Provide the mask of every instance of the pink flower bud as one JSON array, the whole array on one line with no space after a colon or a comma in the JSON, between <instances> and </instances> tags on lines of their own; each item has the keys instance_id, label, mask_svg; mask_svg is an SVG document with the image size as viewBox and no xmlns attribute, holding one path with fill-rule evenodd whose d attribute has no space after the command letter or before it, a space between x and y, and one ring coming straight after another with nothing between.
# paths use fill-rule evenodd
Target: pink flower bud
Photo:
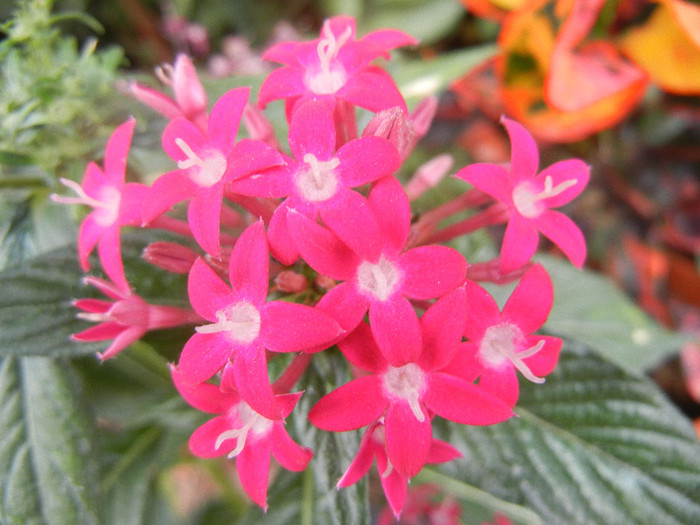
<instances>
[{"instance_id":1,"label":"pink flower bud","mask_svg":"<svg viewBox=\"0 0 700 525\"><path fill-rule=\"evenodd\" d=\"M308 284L306 277L296 272L289 270L285 270L278 274L275 279L275 283L280 291L291 293L296 293L304 291L307 288Z\"/></svg>"},{"instance_id":2,"label":"pink flower bud","mask_svg":"<svg viewBox=\"0 0 700 525\"><path fill-rule=\"evenodd\" d=\"M418 168L413 176L408 182L405 188L406 193L410 201L414 201L426 191L436 186L447 174L455 161L450 154L442 154L435 157L422 165Z\"/></svg>"},{"instance_id":3,"label":"pink flower bud","mask_svg":"<svg viewBox=\"0 0 700 525\"><path fill-rule=\"evenodd\" d=\"M198 255L191 249L185 246L179 244L167 242L156 242L147 246L144 250L142 256L147 262L167 271L179 274L187 274Z\"/></svg>"}]
</instances>

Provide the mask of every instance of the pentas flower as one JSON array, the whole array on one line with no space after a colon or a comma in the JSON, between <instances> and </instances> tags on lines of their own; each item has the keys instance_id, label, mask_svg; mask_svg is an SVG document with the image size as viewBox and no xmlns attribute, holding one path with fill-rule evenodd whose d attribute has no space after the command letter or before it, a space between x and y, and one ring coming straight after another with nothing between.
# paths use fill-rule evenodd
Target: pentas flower
<instances>
[{"instance_id":1,"label":"pentas flower","mask_svg":"<svg viewBox=\"0 0 700 525\"><path fill-rule=\"evenodd\" d=\"M156 70L160 80L165 84L172 87L175 99L173 99L156 90L141 85L135 81L130 82L128 86L128 93L169 119L183 118L188 120L204 133L207 129L207 95L199 79L195 68L190 58L184 54L178 54L174 63L174 67L168 64Z\"/></svg>"},{"instance_id":2,"label":"pentas flower","mask_svg":"<svg viewBox=\"0 0 700 525\"><path fill-rule=\"evenodd\" d=\"M222 201L226 184L237 178L280 164L283 160L279 153L267 143L246 139L235 142L242 114L249 95L249 88L238 88L229 91L216 102L209 116L207 131L203 132L185 118L176 118L169 123L162 136L163 147L170 157L176 161L179 169L162 175L153 184L143 210L145 224L165 212L176 203L191 198L188 209L188 223L196 240L205 251L216 258L220 256L220 222Z\"/></svg>"},{"instance_id":3,"label":"pentas flower","mask_svg":"<svg viewBox=\"0 0 700 525\"><path fill-rule=\"evenodd\" d=\"M325 344L342 334L342 330L331 317L312 307L284 301L267 302L269 257L263 222L256 222L243 232L234 246L229 265L230 288L201 258L197 260L190 271L188 287L191 305L209 323L198 327L183 349L178 365L185 381L191 384L207 381L228 364L224 373L224 384L230 388L232 382L245 402L257 412L270 419L278 419L282 417L275 401L267 372L266 349L275 352L289 352L321 350Z\"/></svg>"},{"instance_id":4,"label":"pentas flower","mask_svg":"<svg viewBox=\"0 0 700 525\"><path fill-rule=\"evenodd\" d=\"M330 96L374 112L397 106L406 111L406 104L391 76L379 67L370 65L373 60L382 56L389 58L389 51L398 47L418 43L413 37L397 30L381 30L373 32L356 41L356 27L354 18L339 15L325 21L321 30L320 38L309 42L283 42L273 46L262 55L264 59L270 60L286 65L269 74L262 84L259 94L259 105L264 108L271 100L284 99L291 103L304 96Z\"/></svg>"},{"instance_id":5,"label":"pentas flower","mask_svg":"<svg viewBox=\"0 0 700 525\"><path fill-rule=\"evenodd\" d=\"M510 213L501 251L501 271L505 273L515 270L528 262L537 249L540 232L560 248L576 267L582 267L586 256L586 248L584 236L573 221L563 214L550 209L564 205L575 198L584 189L589 179L589 167L580 159L571 159L555 163L538 174L539 155L535 140L523 126L507 118L501 118L511 140L511 160L509 170L497 164L481 163L473 164L459 170L455 176L462 179L507 205Z\"/></svg>"},{"instance_id":6,"label":"pentas flower","mask_svg":"<svg viewBox=\"0 0 700 525\"><path fill-rule=\"evenodd\" d=\"M368 311L372 330L391 365L401 366L421 353L419 325L415 311L408 299L426 300L436 298L448 293L464 281L467 265L463 256L454 249L443 246L422 246L404 251L410 228L410 205L400 184L394 177L386 177L376 183L367 200L358 204L372 212L363 216L355 213L353 222L344 222L340 216L333 223L333 232L293 210L288 213L289 229L303 258L310 266L323 275L342 282L333 288L322 298L317 307L332 315L346 331L351 331Z\"/></svg>"},{"instance_id":7,"label":"pentas flower","mask_svg":"<svg viewBox=\"0 0 700 525\"><path fill-rule=\"evenodd\" d=\"M401 338L394 332L376 341L365 322L338 344L345 357L359 369L368 373L338 388L320 399L311 409L308 416L312 424L324 430L339 432L357 429L384 418L387 458L402 477L409 478L415 476L422 468L428 459L432 441L431 417L433 413L457 423L476 425L487 425L501 422L513 416L513 410L504 402L478 386L441 371L453 360L464 327L466 302L464 289L460 287L435 302L420 319L420 331L417 336L418 352L394 343ZM385 358L386 354L395 354L396 365ZM390 338L394 340L390 348L382 347Z\"/></svg>"},{"instance_id":8,"label":"pentas flower","mask_svg":"<svg viewBox=\"0 0 700 525\"><path fill-rule=\"evenodd\" d=\"M72 339L84 342L113 340L106 350L98 355L103 361L113 357L151 330L167 328L201 322L202 318L193 311L170 306L149 304L133 292L124 290L107 281L93 277L85 277L84 282L95 287L113 301L89 298L74 300L73 305L83 311L77 317L84 320L99 323L94 326L73 335Z\"/></svg>"},{"instance_id":9,"label":"pentas flower","mask_svg":"<svg viewBox=\"0 0 700 525\"><path fill-rule=\"evenodd\" d=\"M295 443L285 430L283 421L269 419L256 412L235 392L222 392L215 384L205 383L191 385L179 370L171 366L171 372L174 383L179 392L190 405L207 413L220 414L195 430L189 441L189 448L194 455L205 458L211 458L225 455L229 458L236 458L236 469L243 488L253 501L267 511L267 492L271 455L286 469L297 472L305 469L313 455L312 451ZM276 395L274 399L282 418L286 418L293 411L302 393Z\"/></svg>"},{"instance_id":10,"label":"pentas flower","mask_svg":"<svg viewBox=\"0 0 700 525\"><path fill-rule=\"evenodd\" d=\"M361 440L358 452L346 471L337 483L337 488L344 488L352 485L366 475L376 458L377 468L384 493L394 516L398 520L402 512L406 500L408 485L408 478L399 473L390 462L386 450L384 423L376 422L368 427ZM463 456L458 450L445 442L432 438L426 458L426 463L431 464L444 463Z\"/></svg>"},{"instance_id":11,"label":"pentas flower","mask_svg":"<svg viewBox=\"0 0 700 525\"><path fill-rule=\"evenodd\" d=\"M464 336L469 340L462 344L456 359L443 371L457 375L471 381L479 377L479 386L502 399L512 407L516 404L519 393L519 385L516 371L530 381L537 383L544 383L544 377L555 368L562 344L561 340L553 336L533 335L546 321L553 303L553 288L551 280L543 267L538 264L529 269L512 293L501 312L496 302L488 292L474 282L466 281L467 309Z\"/></svg>"},{"instance_id":12,"label":"pentas flower","mask_svg":"<svg viewBox=\"0 0 700 525\"><path fill-rule=\"evenodd\" d=\"M141 184L125 182L126 162L136 121L132 118L116 128L107 143L104 161L104 171L95 163L88 164L81 186L68 179L60 179L61 183L74 191L78 197L50 196L56 202L70 204L83 204L93 208L81 224L78 236L78 255L81 266L84 271L90 270L89 256L96 245L101 263L104 270L112 281L124 292L129 291L129 285L125 277L121 254L120 231L122 226L141 225L141 208L149 188Z\"/></svg>"},{"instance_id":13,"label":"pentas flower","mask_svg":"<svg viewBox=\"0 0 700 525\"><path fill-rule=\"evenodd\" d=\"M271 218L268 236L273 256L284 264L290 265L298 258L299 254L288 227L287 220L288 209L292 209L315 221L319 213L324 223L332 229L340 223L344 230L346 223L357 223L373 219L364 217L370 213L362 196L350 189L392 174L402 164L397 150L388 140L377 137L368 137L347 142L335 152L336 137L333 115L333 104L327 100L312 100L302 104L294 113L288 134L290 147L294 160L290 159L285 166L238 180L231 184L232 191L262 197L287 197Z\"/></svg>"}]
</instances>

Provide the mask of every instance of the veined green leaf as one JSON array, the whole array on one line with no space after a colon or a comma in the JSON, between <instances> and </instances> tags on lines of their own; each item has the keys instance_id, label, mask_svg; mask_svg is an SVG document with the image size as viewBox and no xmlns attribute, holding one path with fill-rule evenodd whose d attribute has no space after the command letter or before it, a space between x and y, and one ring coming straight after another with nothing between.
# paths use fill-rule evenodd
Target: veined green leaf
<instances>
[{"instance_id":1,"label":"veined green leaf","mask_svg":"<svg viewBox=\"0 0 700 525\"><path fill-rule=\"evenodd\" d=\"M684 525L700 523L700 444L689 422L672 406L649 380L627 372L604 360L590 350L568 343L555 372L548 377L544 385L524 384L516 411L519 417L498 425L487 427L468 427L441 422L442 437L464 452L464 458L445 465L441 470L452 477L491 493L497 497L528 508L541 516L543 523L627 525L656 523Z\"/></svg>"},{"instance_id":2,"label":"veined green leaf","mask_svg":"<svg viewBox=\"0 0 700 525\"><path fill-rule=\"evenodd\" d=\"M96 456L93 452L94 434L91 421L79 401L80 390L68 362L39 357L21 359L7 357L0 359L0 426L4 435L0 442L0 521L5 525L90 525L98 523L97 510Z\"/></svg>"}]
</instances>

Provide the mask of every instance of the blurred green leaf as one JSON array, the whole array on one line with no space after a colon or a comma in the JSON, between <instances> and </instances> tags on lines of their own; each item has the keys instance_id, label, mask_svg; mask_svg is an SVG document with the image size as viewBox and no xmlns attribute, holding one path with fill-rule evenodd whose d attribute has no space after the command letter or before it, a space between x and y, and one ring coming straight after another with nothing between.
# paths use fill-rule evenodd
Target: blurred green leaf
<instances>
[{"instance_id":1,"label":"blurred green leaf","mask_svg":"<svg viewBox=\"0 0 700 525\"><path fill-rule=\"evenodd\" d=\"M541 516L543 523L627 525L656 523L686 525L700 522L700 444L690 422L673 407L651 381L620 369L583 346L566 343L558 366L543 386L521 381L521 396L516 411L519 417L498 425L486 427L467 427L436 420L441 436L463 452L464 458L445 465L441 471L460 482L472 485L510 502L527 507Z\"/></svg>"},{"instance_id":2,"label":"blurred green leaf","mask_svg":"<svg viewBox=\"0 0 700 525\"><path fill-rule=\"evenodd\" d=\"M97 459L93 445L95 437L89 413L82 402L80 386L68 361L36 357L23 359L0 358L0 426L4 435L0 442L0 521L5 525L60 525L73 524L86 525L97 524Z\"/></svg>"}]
</instances>

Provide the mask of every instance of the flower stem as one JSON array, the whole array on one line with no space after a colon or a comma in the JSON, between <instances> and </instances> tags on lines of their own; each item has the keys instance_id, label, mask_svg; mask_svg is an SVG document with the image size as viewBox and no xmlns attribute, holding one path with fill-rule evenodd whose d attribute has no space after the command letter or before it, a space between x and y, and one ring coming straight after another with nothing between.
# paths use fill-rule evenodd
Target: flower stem
<instances>
[{"instance_id":1,"label":"flower stem","mask_svg":"<svg viewBox=\"0 0 700 525\"><path fill-rule=\"evenodd\" d=\"M483 211L456 223L455 223L435 232L426 240L426 244L438 243L450 240L458 236L466 234L488 226L506 222L509 215L508 209L502 203L497 203L492 205Z\"/></svg>"},{"instance_id":2,"label":"flower stem","mask_svg":"<svg viewBox=\"0 0 700 525\"><path fill-rule=\"evenodd\" d=\"M288 393L305 372L312 359L313 354L305 353L301 353L296 356L272 386L273 390L276 394Z\"/></svg>"}]
</instances>

